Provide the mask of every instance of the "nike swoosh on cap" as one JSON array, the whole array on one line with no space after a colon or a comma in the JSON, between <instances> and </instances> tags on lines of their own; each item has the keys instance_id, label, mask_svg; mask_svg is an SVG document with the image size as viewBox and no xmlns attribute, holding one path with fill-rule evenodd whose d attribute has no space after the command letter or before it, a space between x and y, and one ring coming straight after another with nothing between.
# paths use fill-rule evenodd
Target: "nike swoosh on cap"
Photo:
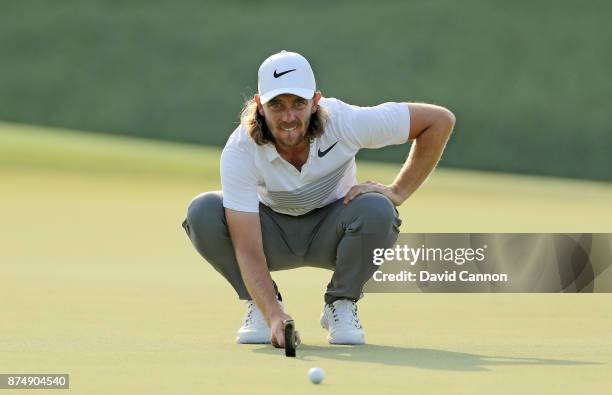
<instances>
[{"instance_id":1,"label":"nike swoosh on cap","mask_svg":"<svg viewBox=\"0 0 612 395\"><path fill-rule=\"evenodd\" d=\"M325 156L338 142L337 140L336 142L325 150L323 151L322 152L320 148L318 150L318 157L321 158Z\"/></svg>"},{"instance_id":2,"label":"nike swoosh on cap","mask_svg":"<svg viewBox=\"0 0 612 395\"><path fill-rule=\"evenodd\" d=\"M277 73L276 69L275 71L274 69L274 78L278 78L281 77L281 76L296 70L297 69L292 69L283 72Z\"/></svg>"}]
</instances>

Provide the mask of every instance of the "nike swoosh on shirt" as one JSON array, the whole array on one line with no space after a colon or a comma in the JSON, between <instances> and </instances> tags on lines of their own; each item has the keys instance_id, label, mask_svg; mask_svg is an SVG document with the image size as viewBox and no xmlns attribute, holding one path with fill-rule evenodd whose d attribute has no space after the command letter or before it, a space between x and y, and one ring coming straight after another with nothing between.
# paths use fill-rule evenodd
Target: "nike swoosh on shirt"
<instances>
[{"instance_id":1,"label":"nike swoosh on shirt","mask_svg":"<svg viewBox=\"0 0 612 395\"><path fill-rule=\"evenodd\" d=\"M297 69L292 69L283 72L277 73L276 69L275 71L274 69L274 78L278 78L281 77L281 76L296 70Z\"/></svg>"},{"instance_id":2,"label":"nike swoosh on shirt","mask_svg":"<svg viewBox=\"0 0 612 395\"><path fill-rule=\"evenodd\" d=\"M335 143L325 150L323 151L322 152L320 148L318 150L318 157L321 158L325 156L338 142L337 140Z\"/></svg>"}]
</instances>

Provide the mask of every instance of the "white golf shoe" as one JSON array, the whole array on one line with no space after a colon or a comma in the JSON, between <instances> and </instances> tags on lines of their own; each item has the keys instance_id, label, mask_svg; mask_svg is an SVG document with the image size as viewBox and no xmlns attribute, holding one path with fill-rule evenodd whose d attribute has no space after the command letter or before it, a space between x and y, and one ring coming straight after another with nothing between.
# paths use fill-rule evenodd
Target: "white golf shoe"
<instances>
[{"instance_id":1,"label":"white golf shoe","mask_svg":"<svg viewBox=\"0 0 612 395\"><path fill-rule=\"evenodd\" d=\"M270 329L261 311L253 301L250 300L246 301L247 310L245 315L243 324L237 332L236 342L242 344L269 344L271 335L270 333ZM280 300L279 303L283 309L283 304Z\"/></svg>"},{"instance_id":2,"label":"white golf shoe","mask_svg":"<svg viewBox=\"0 0 612 395\"><path fill-rule=\"evenodd\" d=\"M321 315L320 322L323 328L329 331L327 339L330 344L343 344L356 345L365 343L365 333L360 323L358 315L356 301L345 299L341 299L329 304L325 304L323 311Z\"/></svg>"}]
</instances>

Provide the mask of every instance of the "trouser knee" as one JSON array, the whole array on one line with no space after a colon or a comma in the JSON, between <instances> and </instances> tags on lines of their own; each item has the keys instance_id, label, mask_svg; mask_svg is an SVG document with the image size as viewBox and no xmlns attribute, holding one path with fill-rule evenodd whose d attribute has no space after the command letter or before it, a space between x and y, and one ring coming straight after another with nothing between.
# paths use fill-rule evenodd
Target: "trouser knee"
<instances>
[{"instance_id":1,"label":"trouser knee","mask_svg":"<svg viewBox=\"0 0 612 395\"><path fill-rule=\"evenodd\" d=\"M399 228L401 224L397 211L389 198L379 193L367 193L359 196L349 203L348 207L352 206L349 218L350 221L349 226L353 230L357 230L364 234L378 234L399 233Z\"/></svg>"},{"instance_id":2,"label":"trouser knee","mask_svg":"<svg viewBox=\"0 0 612 395\"><path fill-rule=\"evenodd\" d=\"M227 232L224 219L223 199L221 193L217 192L206 192L195 197L190 203L187 210L187 215L182 225L190 239L195 242L195 239L203 240L217 234Z\"/></svg>"}]
</instances>

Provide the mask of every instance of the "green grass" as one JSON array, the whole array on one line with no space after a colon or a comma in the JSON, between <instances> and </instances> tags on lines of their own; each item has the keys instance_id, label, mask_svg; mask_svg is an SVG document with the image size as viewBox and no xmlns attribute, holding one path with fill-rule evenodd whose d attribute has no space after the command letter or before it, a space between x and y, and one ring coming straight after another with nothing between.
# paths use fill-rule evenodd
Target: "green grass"
<instances>
[{"instance_id":1,"label":"green grass","mask_svg":"<svg viewBox=\"0 0 612 395\"><path fill-rule=\"evenodd\" d=\"M363 347L330 347L317 323L324 289L331 272L309 268L273 274L283 292L288 312L294 316L305 343L297 359L286 359L280 351L264 346L237 346L233 340L244 310L222 278L196 254L179 225L190 199L202 191L218 188L218 150L4 124L0 126L0 209L2 245L0 252L0 300L4 301L0 329L0 370L4 373L71 373L71 394L287 393L369 394L374 393L535 394L606 393L611 383L608 372L612 359L611 295L453 294L369 294L359 306L369 345ZM439 170L401 210L405 231L610 231L612 188L607 184ZM397 168L389 165L359 163L360 179L392 180ZM307 370L317 365L328 373L323 385L316 389L306 379Z\"/></svg>"},{"instance_id":2,"label":"green grass","mask_svg":"<svg viewBox=\"0 0 612 395\"><path fill-rule=\"evenodd\" d=\"M120 174L126 176L144 176L156 178L164 177L197 178L209 179L218 177L218 161L220 152L218 148L195 147L185 144L150 141L126 137L104 135L22 125L0 124L0 166L8 168L23 168L88 173Z\"/></svg>"}]
</instances>

